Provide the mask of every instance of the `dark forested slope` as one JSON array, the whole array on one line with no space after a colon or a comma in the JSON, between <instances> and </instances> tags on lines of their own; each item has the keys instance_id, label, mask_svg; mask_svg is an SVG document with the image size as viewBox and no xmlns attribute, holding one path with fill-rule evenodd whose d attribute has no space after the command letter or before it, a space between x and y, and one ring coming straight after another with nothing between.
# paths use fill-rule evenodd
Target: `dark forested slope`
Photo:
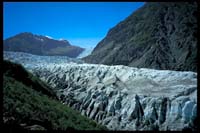
<instances>
[{"instance_id":1,"label":"dark forested slope","mask_svg":"<svg viewBox=\"0 0 200 133\"><path fill-rule=\"evenodd\" d=\"M15 129L41 130L69 130L67 129L74 130L94 130L107 129L99 125L93 121L81 115L81 114L65 105L64 105L57 100L54 95L52 89L51 89L36 77L27 72L21 65L15 64L11 62L5 61L3 63L4 70L3 68L3 125L6 130L15 131Z\"/></svg>"}]
</instances>

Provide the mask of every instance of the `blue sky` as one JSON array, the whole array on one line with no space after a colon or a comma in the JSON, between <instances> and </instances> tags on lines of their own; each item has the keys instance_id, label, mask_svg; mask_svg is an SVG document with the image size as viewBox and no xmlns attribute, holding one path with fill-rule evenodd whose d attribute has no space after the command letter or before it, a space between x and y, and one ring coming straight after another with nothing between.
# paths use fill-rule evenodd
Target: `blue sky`
<instances>
[{"instance_id":1,"label":"blue sky","mask_svg":"<svg viewBox=\"0 0 200 133\"><path fill-rule=\"evenodd\" d=\"M50 36L55 39L59 39L62 38L67 40L73 45L77 45L83 47L89 47L94 46L105 37L109 29L113 27L118 23L123 20L140 7L145 4L143 2L3 2L3 38L5 39L12 36L22 32L32 32L33 34L44 35Z\"/></svg>"}]
</instances>

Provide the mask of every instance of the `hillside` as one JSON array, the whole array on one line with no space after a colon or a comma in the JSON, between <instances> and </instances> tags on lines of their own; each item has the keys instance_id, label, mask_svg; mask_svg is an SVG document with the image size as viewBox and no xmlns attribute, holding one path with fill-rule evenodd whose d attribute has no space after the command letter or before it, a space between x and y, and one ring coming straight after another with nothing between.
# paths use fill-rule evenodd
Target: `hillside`
<instances>
[{"instance_id":1,"label":"hillside","mask_svg":"<svg viewBox=\"0 0 200 133\"><path fill-rule=\"evenodd\" d=\"M3 62L4 69L3 78L3 125L6 130L12 131L16 131L16 129L40 130L101 130L107 129L97 124L93 121L86 118L76 111L61 103L53 97L51 93L47 93L47 86L40 80L26 71L22 66L17 64L6 61Z\"/></svg>"},{"instance_id":2,"label":"hillside","mask_svg":"<svg viewBox=\"0 0 200 133\"><path fill-rule=\"evenodd\" d=\"M7 51L24 52L39 55L48 55L53 56L57 55L62 56L66 56L74 58L84 51L84 49L77 46L74 46L70 44L67 40L57 40L44 36L39 35L35 35L31 33L27 32L25 32L17 35L4 40L3 44L3 48L6 52Z\"/></svg>"},{"instance_id":3,"label":"hillside","mask_svg":"<svg viewBox=\"0 0 200 133\"><path fill-rule=\"evenodd\" d=\"M111 29L109 31L106 36L103 40L99 42L92 52L92 54L82 59L89 63L112 65L125 65L134 67L145 68L161 69L168 70L191 71L197 71L197 7L197 3L177 2L178 3L170 2L147 2L145 5L134 12L131 15Z\"/></svg>"}]
</instances>

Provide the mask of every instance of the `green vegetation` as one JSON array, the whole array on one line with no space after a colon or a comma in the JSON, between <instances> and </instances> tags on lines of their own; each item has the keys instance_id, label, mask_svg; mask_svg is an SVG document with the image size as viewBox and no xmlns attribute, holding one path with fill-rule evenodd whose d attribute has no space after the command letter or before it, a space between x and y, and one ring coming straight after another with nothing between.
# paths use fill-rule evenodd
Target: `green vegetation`
<instances>
[{"instance_id":1,"label":"green vegetation","mask_svg":"<svg viewBox=\"0 0 200 133\"><path fill-rule=\"evenodd\" d=\"M11 77L19 82L20 82L29 87L36 90L37 91L41 91L42 93L47 95L53 98L57 98L56 97L55 93L52 88L48 86L44 83L38 78L34 76L30 73L25 70L20 64L15 64L9 61L4 61L3 64L4 64L3 71L5 76Z\"/></svg>"},{"instance_id":2,"label":"green vegetation","mask_svg":"<svg viewBox=\"0 0 200 133\"><path fill-rule=\"evenodd\" d=\"M3 81L3 115L4 123L5 127L12 128L19 128L37 130L70 130L105 130L106 128L83 116L78 112L64 105L58 101L54 98L47 95L43 94L43 91L39 91L33 87L35 85L29 84L25 84L25 79L31 83L38 83L38 86L41 87L45 84L40 81L39 83L34 81L39 81L40 80L29 73L26 75L27 73L23 67L19 65L10 62L4 61L4 70ZM14 75L20 72L22 73L19 75ZM44 91L47 88L43 88Z\"/></svg>"}]
</instances>

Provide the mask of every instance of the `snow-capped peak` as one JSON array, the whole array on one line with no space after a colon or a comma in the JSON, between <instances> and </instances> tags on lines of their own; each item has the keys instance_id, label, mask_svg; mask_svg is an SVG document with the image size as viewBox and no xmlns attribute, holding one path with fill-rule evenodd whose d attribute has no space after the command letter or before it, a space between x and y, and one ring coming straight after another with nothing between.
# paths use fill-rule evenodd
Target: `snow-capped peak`
<instances>
[{"instance_id":1,"label":"snow-capped peak","mask_svg":"<svg viewBox=\"0 0 200 133\"><path fill-rule=\"evenodd\" d=\"M53 38L49 36L44 36L50 39L54 39Z\"/></svg>"},{"instance_id":2,"label":"snow-capped peak","mask_svg":"<svg viewBox=\"0 0 200 133\"><path fill-rule=\"evenodd\" d=\"M60 38L59 41L67 42L68 41L62 38Z\"/></svg>"}]
</instances>

